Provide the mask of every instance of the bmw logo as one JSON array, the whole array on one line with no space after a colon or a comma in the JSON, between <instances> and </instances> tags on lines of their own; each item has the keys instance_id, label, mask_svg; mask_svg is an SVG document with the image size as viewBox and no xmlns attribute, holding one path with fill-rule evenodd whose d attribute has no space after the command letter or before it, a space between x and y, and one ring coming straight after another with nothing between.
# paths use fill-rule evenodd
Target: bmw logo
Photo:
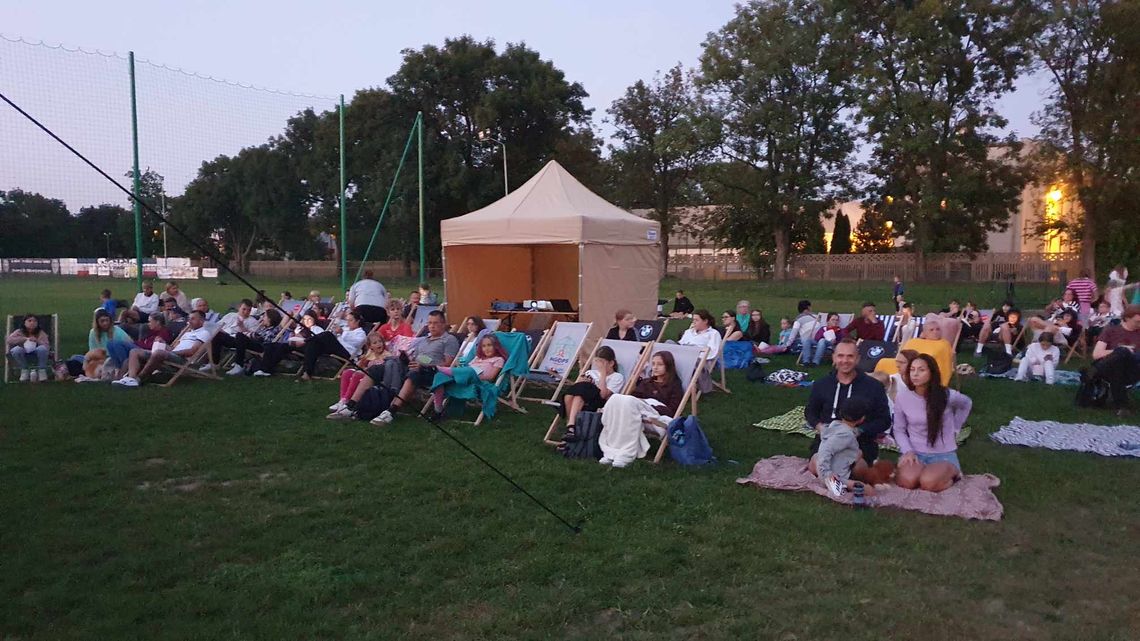
<instances>
[{"instance_id":1,"label":"bmw logo","mask_svg":"<svg viewBox=\"0 0 1140 641\"><path fill-rule=\"evenodd\" d=\"M868 352L869 357L874 358L880 358L884 353L884 348L880 346L875 346L870 348Z\"/></svg>"},{"instance_id":2,"label":"bmw logo","mask_svg":"<svg viewBox=\"0 0 1140 641\"><path fill-rule=\"evenodd\" d=\"M638 329L638 333L640 337L645 338L649 337L654 329L649 325L643 325Z\"/></svg>"}]
</instances>

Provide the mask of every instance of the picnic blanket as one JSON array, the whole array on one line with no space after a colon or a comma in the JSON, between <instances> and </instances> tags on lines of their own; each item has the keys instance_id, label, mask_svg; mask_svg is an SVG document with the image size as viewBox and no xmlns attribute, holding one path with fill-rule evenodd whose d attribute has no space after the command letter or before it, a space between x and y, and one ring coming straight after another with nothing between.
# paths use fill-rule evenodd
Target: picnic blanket
<instances>
[{"instance_id":1,"label":"picnic blanket","mask_svg":"<svg viewBox=\"0 0 1140 641\"><path fill-rule=\"evenodd\" d=\"M1000 479L990 474L966 475L950 488L940 493L903 489L896 486L886 486L869 499L868 504L877 508L887 507L921 512L938 516L951 516L968 519L999 521L1003 514L1003 506L992 491L1000 485ZM807 459L789 456L775 456L759 460L748 477L737 479L738 484L778 490L799 491L810 491L839 503L852 504L853 496L849 492L840 497L833 497L820 481L807 470Z\"/></svg>"},{"instance_id":2,"label":"picnic blanket","mask_svg":"<svg viewBox=\"0 0 1140 641\"><path fill-rule=\"evenodd\" d=\"M1055 385L1072 386L1078 386L1080 383L1080 372L1069 370L1056 370L1055 375ZM1017 368L1015 366L1003 374L993 374L982 372L978 374L981 378L1004 379L1013 380L1017 373Z\"/></svg>"},{"instance_id":3,"label":"picnic blanket","mask_svg":"<svg viewBox=\"0 0 1140 641\"><path fill-rule=\"evenodd\" d=\"M1016 417L989 437L1000 444L1094 453L1104 456L1123 456L1140 457L1140 426L1105 426L1089 424L1075 424L1052 421L1031 421Z\"/></svg>"},{"instance_id":4,"label":"picnic blanket","mask_svg":"<svg viewBox=\"0 0 1140 641\"><path fill-rule=\"evenodd\" d=\"M755 427L813 438L817 435L815 431L806 425L804 417L804 406L798 406L786 413L766 419L754 424ZM890 451L899 452L899 447L889 432L880 436L879 441L879 447ZM972 433L971 427L967 425L956 435L956 443L961 446Z\"/></svg>"}]
</instances>

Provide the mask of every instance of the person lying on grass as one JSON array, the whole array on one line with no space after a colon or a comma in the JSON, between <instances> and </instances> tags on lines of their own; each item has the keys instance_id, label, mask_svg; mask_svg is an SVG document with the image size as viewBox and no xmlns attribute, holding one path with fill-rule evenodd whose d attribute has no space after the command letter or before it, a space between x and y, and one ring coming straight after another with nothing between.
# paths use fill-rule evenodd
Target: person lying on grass
<instances>
[{"instance_id":1,"label":"person lying on grass","mask_svg":"<svg viewBox=\"0 0 1140 641\"><path fill-rule=\"evenodd\" d=\"M601 346L595 353L592 363L592 368L583 372L575 383L567 387L559 407L559 414L566 420L567 426L564 439L571 440L576 436L575 429L578 414L583 411L597 412L613 394L620 394L625 383L625 377L617 371L616 356L612 348L607 346Z\"/></svg>"},{"instance_id":2,"label":"person lying on grass","mask_svg":"<svg viewBox=\"0 0 1140 641\"><path fill-rule=\"evenodd\" d=\"M907 388L899 391L895 401L893 436L900 450L896 481L903 488L940 492L950 488L961 476L961 467L956 452L956 436L965 424L972 407L972 399L943 385L938 363L932 355L920 353L910 364L907 377Z\"/></svg>"},{"instance_id":3,"label":"person lying on grass","mask_svg":"<svg viewBox=\"0 0 1140 641\"><path fill-rule=\"evenodd\" d=\"M868 472L872 469L863 458L857 437L870 409L870 404L865 398L852 398L840 409L840 416L821 430L821 444L817 453L812 456L808 463L809 471L820 479L829 490L836 496L842 495L843 490L852 490L864 482L869 482ZM866 494L875 494L871 484L863 486Z\"/></svg>"},{"instance_id":4,"label":"person lying on grass","mask_svg":"<svg viewBox=\"0 0 1140 641\"><path fill-rule=\"evenodd\" d=\"M132 349L129 356L127 375L111 383L127 387L139 387L142 380L166 362L183 363L202 345L210 340L210 331L204 328L204 315L198 311L192 311L187 319L188 327L177 342L169 351L164 349L148 351L140 348Z\"/></svg>"}]
</instances>

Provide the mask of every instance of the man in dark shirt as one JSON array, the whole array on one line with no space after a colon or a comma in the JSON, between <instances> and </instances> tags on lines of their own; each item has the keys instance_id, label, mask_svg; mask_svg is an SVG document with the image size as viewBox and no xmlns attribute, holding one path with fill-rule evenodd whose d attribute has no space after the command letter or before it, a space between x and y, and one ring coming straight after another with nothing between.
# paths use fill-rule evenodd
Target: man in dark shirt
<instances>
[{"instance_id":1,"label":"man in dark shirt","mask_svg":"<svg viewBox=\"0 0 1140 641\"><path fill-rule=\"evenodd\" d=\"M890 429L891 425L890 411L884 386L874 379L855 368L859 358L856 343L848 338L837 343L832 356L835 370L813 384L808 403L805 408L805 420L808 426L818 431L810 449L812 455L818 450L821 440L818 433L832 421L839 417L840 411L849 398L862 398L871 406L860 429L857 439L865 461L870 465L877 459L879 450L876 438Z\"/></svg>"},{"instance_id":2,"label":"man in dark shirt","mask_svg":"<svg viewBox=\"0 0 1140 641\"><path fill-rule=\"evenodd\" d=\"M1125 308L1120 325L1110 326L1099 335L1094 347L1092 373L1101 377L1110 384L1112 404L1122 415L1128 413L1127 407L1129 403L1128 387L1140 380L1140 305L1130 305Z\"/></svg>"},{"instance_id":3,"label":"man in dark shirt","mask_svg":"<svg viewBox=\"0 0 1140 641\"><path fill-rule=\"evenodd\" d=\"M673 309L670 315L673 318L681 318L692 314L695 309L692 303L685 295L684 290L677 290L674 303Z\"/></svg>"},{"instance_id":4,"label":"man in dark shirt","mask_svg":"<svg viewBox=\"0 0 1140 641\"><path fill-rule=\"evenodd\" d=\"M845 335L850 336L855 336L859 340L883 341L885 334L885 327L883 323L877 319L875 305L871 302L864 302L862 309L861 316L852 320L845 329Z\"/></svg>"}]
</instances>

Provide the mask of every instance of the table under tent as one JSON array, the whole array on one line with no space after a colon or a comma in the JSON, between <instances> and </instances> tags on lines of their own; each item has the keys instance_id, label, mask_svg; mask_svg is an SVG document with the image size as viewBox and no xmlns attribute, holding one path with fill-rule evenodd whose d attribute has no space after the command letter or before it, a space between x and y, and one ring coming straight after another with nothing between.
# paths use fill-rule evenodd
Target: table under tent
<instances>
[{"instance_id":1,"label":"table under tent","mask_svg":"<svg viewBox=\"0 0 1140 641\"><path fill-rule=\"evenodd\" d=\"M656 318L660 271L659 223L630 214L590 191L555 161L550 161L531 179L505 197L477 211L441 222L445 287L449 318L454 322L468 315L490 316L492 301L569 300L580 322L593 322L588 348L613 325L615 311L624 307L643 319ZM533 319L539 322L572 316L554 314ZM515 325L523 328L521 318Z\"/></svg>"}]
</instances>

